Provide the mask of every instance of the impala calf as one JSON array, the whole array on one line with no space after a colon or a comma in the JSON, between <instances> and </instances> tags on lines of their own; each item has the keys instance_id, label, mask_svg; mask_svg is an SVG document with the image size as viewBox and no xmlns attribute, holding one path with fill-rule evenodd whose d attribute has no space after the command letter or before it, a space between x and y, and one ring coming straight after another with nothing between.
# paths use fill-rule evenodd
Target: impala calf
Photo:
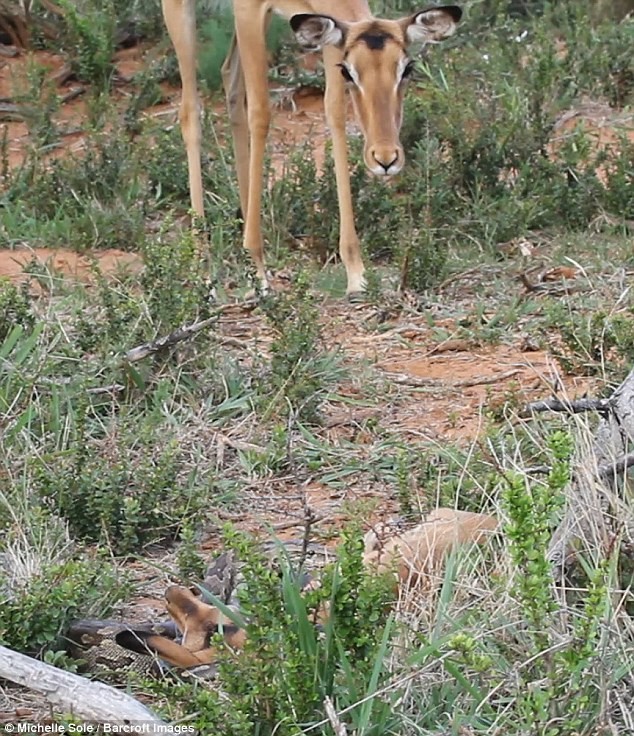
<instances>
[{"instance_id":1,"label":"impala calf","mask_svg":"<svg viewBox=\"0 0 634 736\"><path fill-rule=\"evenodd\" d=\"M381 539L383 532L370 531L366 536L363 562L366 569L380 573L394 574L395 592L412 590L419 597L427 595L440 584L442 577L439 573L447 556L457 547L484 544L499 528L499 522L494 516L439 507L427 515L423 522L410 530ZM215 634L222 633L225 643L233 650L242 649L246 641L246 631L239 628L216 607L205 603L198 592L181 586L170 586L165 593L167 611L182 634L180 643L166 636L143 630L125 630L116 635L116 642L123 647L139 653L156 654L164 660L178 667L186 668L215 663L219 652L210 640ZM315 623L325 625L329 617L329 602L324 602L315 614ZM302 580L302 592L321 586L320 580L305 576Z\"/></svg>"},{"instance_id":2,"label":"impala calf","mask_svg":"<svg viewBox=\"0 0 634 736\"><path fill-rule=\"evenodd\" d=\"M264 155L270 120L265 35L271 10L288 18L298 41L306 49L323 48L326 81L325 111L332 138L340 217L339 251L347 273L347 294L354 295L365 289L364 270L352 209L345 126L345 87L349 89L358 121L365 139L364 158L369 171L379 176L393 175L400 171L405 161L399 138L406 81L412 70L412 62L406 53L409 45L439 42L453 34L462 14L461 8L453 5L429 8L397 20L376 19L372 16L366 0L233 0L236 34L223 68L223 78L232 129L241 205L244 218L244 246L252 255L263 290L267 287L261 224L261 206ZM187 152L192 209L200 216L204 215L201 169L201 134L196 74L195 0L162 0L165 22L176 52L182 82L181 127Z\"/></svg>"}]
</instances>

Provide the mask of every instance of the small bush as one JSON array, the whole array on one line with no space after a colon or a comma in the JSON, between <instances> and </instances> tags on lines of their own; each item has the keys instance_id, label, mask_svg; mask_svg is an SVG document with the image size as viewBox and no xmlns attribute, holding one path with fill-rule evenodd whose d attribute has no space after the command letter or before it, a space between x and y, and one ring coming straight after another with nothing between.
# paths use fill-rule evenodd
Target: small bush
<instances>
[{"instance_id":1,"label":"small bush","mask_svg":"<svg viewBox=\"0 0 634 736\"><path fill-rule=\"evenodd\" d=\"M59 4L63 8L66 27L66 46L74 71L81 80L94 85L98 91L106 91L109 87L114 70L113 57L115 49L115 40L116 18L114 0L105 0L98 4L91 0L80 6L70 0L59 0Z\"/></svg>"},{"instance_id":2,"label":"small bush","mask_svg":"<svg viewBox=\"0 0 634 736\"><path fill-rule=\"evenodd\" d=\"M70 530L80 540L105 543L116 552L124 554L136 551L144 544L173 538L186 520L195 518L204 506L205 501L196 485L179 482L179 464L176 446L168 441L157 444L148 436L140 437L138 428L121 428L127 437L120 440L119 450L115 453L107 452L103 443L90 442L86 432L86 421L81 419L75 429L75 439L64 452L51 454L33 466L33 483L38 495L49 508L68 522Z\"/></svg>"},{"instance_id":3,"label":"small bush","mask_svg":"<svg viewBox=\"0 0 634 736\"><path fill-rule=\"evenodd\" d=\"M67 546L65 553L67 560L46 563L27 578L16 584L14 570L0 568L0 644L31 654L40 654L43 650L56 643L70 622L75 618L92 616L105 617L123 594L121 583L115 571L106 560L78 554L74 559L70 559L70 550ZM5 564L10 565L10 556L5 554Z\"/></svg>"},{"instance_id":4,"label":"small bush","mask_svg":"<svg viewBox=\"0 0 634 736\"><path fill-rule=\"evenodd\" d=\"M310 279L306 272L300 272L290 290L267 296L261 304L268 321L274 330L275 336L271 344L271 358L270 367L261 384L260 391L267 406L266 413L279 412L286 413L289 409L306 421L316 421L318 409L329 383L337 372L336 357L325 352L322 347L318 311L314 296L309 292Z\"/></svg>"},{"instance_id":5,"label":"small bush","mask_svg":"<svg viewBox=\"0 0 634 736\"><path fill-rule=\"evenodd\" d=\"M12 330L18 325L26 329L33 327L35 319L27 280L19 287L5 279L0 279L0 344L4 341Z\"/></svg>"}]
</instances>

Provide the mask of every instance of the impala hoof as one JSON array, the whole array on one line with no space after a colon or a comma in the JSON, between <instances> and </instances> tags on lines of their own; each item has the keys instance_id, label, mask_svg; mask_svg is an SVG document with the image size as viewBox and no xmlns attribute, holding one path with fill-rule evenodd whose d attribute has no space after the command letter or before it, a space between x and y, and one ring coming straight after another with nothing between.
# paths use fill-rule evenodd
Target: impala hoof
<instances>
[{"instance_id":1,"label":"impala hoof","mask_svg":"<svg viewBox=\"0 0 634 736\"><path fill-rule=\"evenodd\" d=\"M365 291L354 291L347 293L346 297L349 303L354 304L358 304L366 302L366 295Z\"/></svg>"}]
</instances>

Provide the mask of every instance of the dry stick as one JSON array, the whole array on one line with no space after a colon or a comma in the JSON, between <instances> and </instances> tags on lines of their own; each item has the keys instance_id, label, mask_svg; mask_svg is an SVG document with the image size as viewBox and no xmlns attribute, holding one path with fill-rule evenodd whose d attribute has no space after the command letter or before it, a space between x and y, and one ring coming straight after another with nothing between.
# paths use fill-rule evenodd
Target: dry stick
<instances>
[{"instance_id":1,"label":"dry stick","mask_svg":"<svg viewBox=\"0 0 634 736\"><path fill-rule=\"evenodd\" d=\"M340 720L336 712L332 702L329 696L326 696L324 700L324 707L329 722L336 736L346 736L347 732L346 727Z\"/></svg>"},{"instance_id":2,"label":"dry stick","mask_svg":"<svg viewBox=\"0 0 634 736\"><path fill-rule=\"evenodd\" d=\"M272 524L271 528L276 531L279 531L287 529L306 525L306 519L302 518L293 521L289 521ZM316 514L312 511L313 515L311 521L311 526L313 526L317 523L327 518L327 514Z\"/></svg>"},{"instance_id":3,"label":"dry stick","mask_svg":"<svg viewBox=\"0 0 634 736\"><path fill-rule=\"evenodd\" d=\"M556 412L581 413L591 411L596 411L602 414L607 414L612 411L614 405L612 399L597 399L587 398L569 401L554 398L529 403L523 408L519 414L520 418L525 418L534 413L550 411Z\"/></svg>"},{"instance_id":4,"label":"dry stick","mask_svg":"<svg viewBox=\"0 0 634 736\"><path fill-rule=\"evenodd\" d=\"M471 387L481 385L488 385L506 380L515 376L522 372L518 369L513 369L491 376L485 376L454 382L450 385L453 387Z\"/></svg>"},{"instance_id":5,"label":"dry stick","mask_svg":"<svg viewBox=\"0 0 634 736\"><path fill-rule=\"evenodd\" d=\"M397 384L416 387L421 387L440 386L444 385L448 388L463 388L498 383L514 376L521 372L519 369L512 369L507 371L489 376L482 376L454 382L445 382L434 379L424 378L420 378L399 374L384 372L386 378Z\"/></svg>"},{"instance_id":6,"label":"dry stick","mask_svg":"<svg viewBox=\"0 0 634 736\"><path fill-rule=\"evenodd\" d=\"M625 522L628 534L634 533L634 525L629 514L620 519L613 520L604 515L604 509L615 509L614 490L610 482L620 469L624 470L632 464L630 450L634 443L634 367L624 380L613 392L607 401L599 404L602 411L600 421L594 435L589 459L580 458L581 472L574 473L566 511L551 540L548 559L553 563L557 580L563 573L563 565L575 540L580 540L599 549L604 549L605 533L614 529L615 522Z\"/></svg>"},{"instance_id":7,"label":"dry stick","mask_svg":"<svg viewBox=\"0 0 634 736\"><path fill-rule=\"evenodd\" d=\"M77 87L66 94L59 99L60 104L65 104L77 98L82 95L86 92L86 87Z\"/></svg>"},{"instance_id":8,"label":"dry stick","mask_svg":"<svg viewBox=\"0 0 634 736\"><path fill-rule=\"evenodd\" d=\"M45 695L48 702L65 712L69 712L87 721L103 722L118 724L140 723L152 725L166 725L157 716L138 701L125 693L102 683L96 682L60 669L4 647L0 646L0 677Z\"/></svg>"},{"instance_id":9,"label":"dry stick","mask_svg":"<svg viewBox=\"0 0 634 736\"><path fill-rule=\"evenodd\" d=\"M128 351L124 357L125 362L130 363L137 362L157 352L190 338L202 330L216 323L218 317L214 316L208 319L178 328L168 335L161 337L138 346Z\"/></svg>"},{"instance_id":10,"label":"dry stick","mask_svg":"<svg viewBox=\"0 0 634 736\"><path fill-rule=\"evenodd\" d=\"M602 480L609 480L623 473L630 467L634 466L634 453L630 453L619 458L612 463L601 465L597 468L597 473Z\"/></svg>"},{"instance_id":11,"label":"dry stick","mask_svg":"<svg viewBox=\"0 0 634 736\"><path fill-rule=\"evenodd\" d=\"M0 56L12 58L18 56L19 52L17 48L13 46L8 46L4 44L0 43Z\"/></svg>"},{"instance_id":12,"label":"dry stick","mask_svg":"<svg viewBox=\"0 0 634 736\"><path fill-rule=\"evenodd\" d=\"M154 353L172 346L193 336L202 330L216 322L220 315L237 307L243 310L252 310L259 304L256 299L237 304L230 304L224 305L215 310L214 314L208 319L178 328L169 334L138 346L128 351L123 358L124 362L130 363L137 362ZM237 339L228 337L218 337L219 341L224 344L245 349L248 343Z\"/></svg>"}]
</instances>

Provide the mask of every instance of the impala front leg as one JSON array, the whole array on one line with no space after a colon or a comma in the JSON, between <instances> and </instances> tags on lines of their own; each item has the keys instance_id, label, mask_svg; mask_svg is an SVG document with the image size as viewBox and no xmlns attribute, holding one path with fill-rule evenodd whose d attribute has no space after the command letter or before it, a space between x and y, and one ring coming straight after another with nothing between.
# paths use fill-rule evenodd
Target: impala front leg
<instances>
[{"instance_id":1,"label":"impala front leg","mask_svg":"<svg viewBox=\"0 0 634 736\"><path fill-rule=\"evenodd\" d=\"M237 40L243 70L246 89L249 144L248 187L247 191L244 233L244 246L252 256L263 291L268 290L268 285L264 262L261 220L261 205L263 185L264 156L270 121L270 114L268 88L268 62L265 41L265 35L268 18L268 10L265 4L244 0L235 0L234 8Z\"/></svg>"},{"instance_id":2,"label":"impala front leg","mask_svg":"<svg viewBox=\"0 0 634 736\"><path fill-rule=\"evenodd\" d=\"M182 84L182 93L180 111L180 120L181 130L187 153L191 202L194 211L199 217L204 217L203 195L201 165L201 131L196 72L196 38L195 5L194 0L163 0L162 5L165 22L176 53Z\"/></svg>"},{"instance_id":3,"label":"impala front leg","mask_svg":"<svg viewBox=\"0 0 634 736\"><path fill-rule=\"evenodd\" d=\"M337 64L341 62L343 57L342 52L334 46L325 46L323 52L326 80L325 111L328 124L331 130L340 219L340 229L339 252L347 274L347 294L351 299L365 291L364 266L360 249L360 245L354 222L346 132L346 106L344 82Z\"/></svg>"}]
</instances>

